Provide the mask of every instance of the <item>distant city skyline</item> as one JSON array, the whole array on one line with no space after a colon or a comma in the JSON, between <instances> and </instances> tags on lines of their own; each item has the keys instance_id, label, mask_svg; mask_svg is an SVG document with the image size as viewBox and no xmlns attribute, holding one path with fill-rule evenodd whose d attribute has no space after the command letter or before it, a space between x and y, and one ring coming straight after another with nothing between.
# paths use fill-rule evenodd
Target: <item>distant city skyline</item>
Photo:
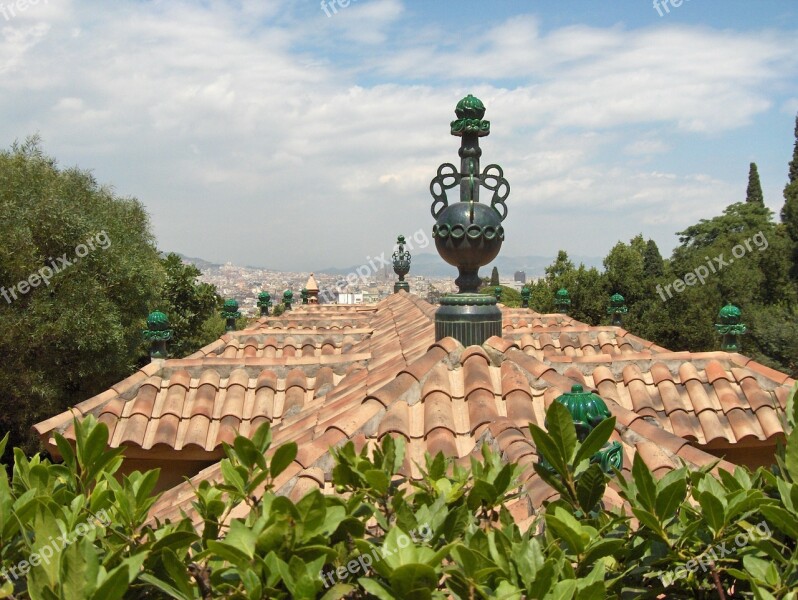
<instances>
[{"instance_id":1,"label":"distant city skyline","mask_svg":"<svg viewBox=\"0 0 798 600\"><path fill-rule=\"evenodd\" d=\"M562 248L571 255L606 256L612 246L639 233L655 240L666 257L678 242L675 233L745 198L749 162L757 162L767 206L777 212L782 204L798 103L798 3L778 0L661 2L571 0L564 2L362 0L321 6L315 1L233 2L63 0L34 4L1 17L0 139L4 147L37 133L43 149L63 166L90 169L97 181L145 204L159 247L221 263L278 265L282 269L304 270L358 264L391 248L397 234L431 230L429 183L440 163L457 161L457 140L448 134L454 106L468 92L484 100L493 133L483 141L483 164L500 163L511 186L503 256L554 256Z\"/></svg>"}]
</instances>

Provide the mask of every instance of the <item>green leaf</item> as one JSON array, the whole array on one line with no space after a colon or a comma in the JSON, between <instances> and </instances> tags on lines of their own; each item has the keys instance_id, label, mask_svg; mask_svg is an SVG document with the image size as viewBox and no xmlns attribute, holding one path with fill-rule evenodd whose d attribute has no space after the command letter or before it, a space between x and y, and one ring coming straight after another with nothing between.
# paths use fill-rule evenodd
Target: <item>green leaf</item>
<instances>
[{"instance_id":1,"label":"green leaf","mask_svg":"<svg viewBox=\"0 0 798 600\"><path fill-rule=\"evenodd\" d=\"M358 579L358 582L365 591L381 600L397 600L398 597L394 595L375 580L373 579L363 577Z\"/></svg>"},{"instance_id":2,"label":"green leaf","mask_svg":"<svg viewBox=\"0 0 798 600\"><path fill-rule=\"evenodd\" d=\"M777 570L772 562L758 558L752 555L747 555L743 557L743 564L746 570L760 583L764 583L771 586L776 586L780 583L780 578Z\"/></svg>"},{"instance_id":3,"label":"green leaf","mask_svg":"<svg viewBox=\"0 0 798 600\"><path fill-rule=\"evenodd\" d=\"M606 486L605 481L605 475L601 468L598 464L591 464L586 471L580 475L576 485L576 494L583 512L588 513L593 510L603 497Z\"/></svg>"},{"instance_id":4,"label":"green leaf","mask_svg":"<svg viewBox=\"0 0 798 600\"><path fill-rule=\"evenodd\" d=\"M261 454L265 454L271 444L272 438L271 429L271 425L269 421L266 421L259 426L252 438L252 442L257 449Z\"/></svg>"},{"instance_id":5,"label":"green leaf","mask_svg":"<svg viewBox=\"0 0 798 600\"><path fill-rule=\"evenodd\" d=\"M570 413L566 407L560 403L555 401L550 406L546 414L545 421L548 432L557 447L564 462L569 463L574 453L577 441L576 431L573 419Z\"/></svg>"},{"instance_id":6,"label":"green leaf","mask_svg":"<svg viewBox=\"0 0 798 600\"><path fill-rule=\"evenodd\" d=\"M698 500L702 510L702 515L709 525L712 530L716 534L724 527L724 508L722 502L712 492L708 491L698 494Z\"/></svg>"},{"instance_id":7,"label":"green leaf","mask_svg":"<svg viewBox=\"0 0 798 600\"><path fill-rule=\"evenodd\" d=\"M403 565L393 571L390 577L391 588L394 593L404 598L431 598L431 592L437 588L439 577L434 569L427 565L415 563Z\"/></svg>"},{"instance_id":8,"label":"green leaf","mask_svg":"<svg viewBox=\"0 0 798 600\"><path fill-rule=\"evenodd\" d=\"M633 461L632 475L638 491L638 499L647 511L653 511L655 506L656 498L656 483L648 467L643 460L640 453L635 453Z\"/></svg>"},{"instance_id":9,"label":"green leaf","mask_svg":"<svg viewBox=\"0 0 798 600\"><path fill-rule=\"evenodd\" d=\"M686 477L669 484L659 491L656 497L655 506L655 512L664 522L674 516L676 510L685 499L687 487L686 482Z\"/></svg>"},{"instance_id":10,"label":"green leaf","mask_svg":"<svg viewBox=\"0 0 798 600\"><path fill-rule=\"evenodd\" d=\"M581 564L589 566L599 559L611 555L624 546L626 540L615 538L598 538L593 540L586 550Z\"/></svg>"},{"instance_id":11,"label":"green leaf","mask_svg":"<svg viewBox=\"0 0 798 600\"><path fill-rule=\"evenodd\" d=\"M381 495L387 494L390 484L390 479L388 474L382 470L372 469L368 469L364 474L365 479L371 487Z\"/></svg>"},{"instance_id":12,"label":"green leaf","mask_svg":"<svg viewBox=\"0 0 798 600\"><path fill-rule=\"evenodd\" d=\"M765 517L769 521L780 531L788 535L794 540L798 540L798 521L795 515L790 513L781 507L765 505L761 507L760 511Z\"/></svg>"},{"instance_id":13,"label":"green leaf","mask_svg":"<svg viewBox=\"0 0 798 600\"><path fill-rule=\"evenodd\" d=\"M605 445L609 440L615 427L616 419L614 416L602 420L589 434L585 440L578 447L574 461L574 465L578 465L581 461L589 459Z\"/></svg>"},{"instance_id":14,"label":"green leaf","mask_svg":"<svg viewBox=\"0 0 798 600\"><path fill-rule=\"evenodd\" d=\"M297 455L298 450L296 442L290 442L278 447L271 459L269 468L270 468L271 477L275 478L279 475L293 462Z\"/></svg>"},{"instance_id":15,"label":"green leaf","mask_svg":"<svg viewBox=\"0 0 798 600\"><path fill-rule=\"evenodd\" d=\"M558 506L555 509L553 514L547 512L544 517L547 527L551 529L558 537L566 542L574 554L581 555L584 551L586 546L589 541L589 537L584 533L581 526L577 520L563 508Z\"/></svg>"},{"instance_id":16,"label":"green leaf","mask_svg":"<svg viewBox=\"0 0 798 600\"><path fill-rule=\"evenodd\" d=\"M551 465L560 477L564 478L568 477L568 471L567 462L562 457L559 447L548 433L535 424L530 424L529 428L539 456L546 459Z\"/></svg>"}]
</instances>

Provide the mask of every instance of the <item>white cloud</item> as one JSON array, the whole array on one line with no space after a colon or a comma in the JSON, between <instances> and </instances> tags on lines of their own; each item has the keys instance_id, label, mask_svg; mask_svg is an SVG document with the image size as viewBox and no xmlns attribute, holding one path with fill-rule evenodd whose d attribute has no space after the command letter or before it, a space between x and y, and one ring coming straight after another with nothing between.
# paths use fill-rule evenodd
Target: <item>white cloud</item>
<instances>
[{"instance_id":1,"label":"white cloud","mask_svg":"<svg viewBox=\"0 0 798 600\"><path fill-rule=\"evenodd\" d=\"M161 247L215 260L309 269L357 262L391 244L397 233L430 226L428 184L440 162L456 162L458 140L447 133L455 102L468 91L479 95L488 107L493 134L483 142L485 163L502 163L512 186L506 252L513 254L551 253L561 246L561 230L584 221L590 233L575 240L575 254L603 254L623 229L648 225L672 233L736 199L725 179L644 164L648 156L666 157L676 145L671 132L704 140L745 126L778 103L769 88L795 78L798 43L790 32L742 33L676 26L636 29L572 26L546 31L537 17L522 14L509 21L489 24L465 50L436 34L436 24L408 32L407 9L400 0L358 0L329 19L314 5L306 16L288 2L64 2L56 9L3 26L0 47L0 110L14 118L0 121L4 144L39 131L47 149L63 163L94 169L97 178L141 199L149 207ZM528 225L536 214L556 218L531 237Z\"/></svg>"}]
</instances>

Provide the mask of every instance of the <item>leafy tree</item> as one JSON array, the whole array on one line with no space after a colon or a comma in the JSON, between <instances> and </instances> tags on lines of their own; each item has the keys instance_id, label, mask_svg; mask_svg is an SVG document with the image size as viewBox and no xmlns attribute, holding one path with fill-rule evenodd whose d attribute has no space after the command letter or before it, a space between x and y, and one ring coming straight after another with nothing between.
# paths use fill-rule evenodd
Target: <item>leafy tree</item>
<instances>
[{"instance_id":1,"label":"leafy tree","mask_svg":"<svg viewBox=\"0 0 798 600\"><path fill-rule=\"evenodd\" d=\"M748 185L747 189L746 202L749 203L756 203L764 206L764 199L759 175L756 163L750 163Z\"/></svg>"},{"instance_id":2,"label":"leafy tree","mask_svg":"<svg viewBox=\"0 0 798 600\"><path fill-rule=\"evenodd\" d=\"M501 288L501 293L499 301L502 304L508 307L521 307L521 296L519 291L507 286L497 286ZM496 286L485 286L480 288L479 293L494 296Z\"/></svg>"},{"instance_id":3,"label":"leafy tree","mask_svg":"<svg viewBox=\"0 0 798 600\"><path fill-rule=\"evenodd\" d=\"M0 430L10 432L12 443L32 453L39 444L29 432L31 425L99 392L127 375L141 352L141 331L164 278L147 214L138 200L116 196L110 188L99 185L88 171L59 168L54 160L44 154L36 137L0 153L0 284L8 297L0 300Z\"/></svg>"},{"instance_id":4,"label":"leafy tree","mask_svg":"<svg viewBox=\"0 0 798 600\"><path fill-rule=\"evenodd\" d=\"M643 274L646 279L649 280L662 276L664 272L664 261L662 257L655 241L650 239L646 242L646 246L643 257Z\"/></svg>"},{"instance_id":5,"label":"leafy tree","mask_svg":"<svg viewBox=\"0 0 798 600\"><path fill-rule=\"evenodd\" d=\"M489 285L494 286L499 286L500 282L498 268L494 266L491 273L491 276Z\"/></svg>"},{"instance_id":6,"label":"leafy tree","mask_svg":"<svg viewBox=\"0 0 798 600\"><path fill-rule=\"evenodd\" d=\"M569 259L566 251L560 250L553 264L545 268L545 274L547 282L551 282L560 278L565 274L571 271L575 268L573 262Z\"/></svg>"},{"instance_id":7,"label":"leafy tree","mask_svg":"<svg viewBox=\"0 0 798 600\"><path fill-rule=\"evenodd\" d=\"M642 235L637 235L627 245L619 241L610 251L604 262L605 272L608 289L613 293L619 293L623 295L628 303L633 304L647 295L644 273L644 258L647 248L647 244L643 239Z\"/></svg>"},{"instance_id":8,"label":"leafy tree","mask_svg":"<svg viewBox=\"0 0 798 600\"><path fill-rule=\"evenodd\" d=\"M177 254L171 253L161 260L166 276L161 292L161 301L157 307L168 315L174 333L173 340L169 346L170 355L179 357L186 356L216 339L224 333L224 321L218 314L223 302L222 298L217 294L215 286L195 280L202 274L196 266L184 263Z\"/></svg>"}]
</instances>

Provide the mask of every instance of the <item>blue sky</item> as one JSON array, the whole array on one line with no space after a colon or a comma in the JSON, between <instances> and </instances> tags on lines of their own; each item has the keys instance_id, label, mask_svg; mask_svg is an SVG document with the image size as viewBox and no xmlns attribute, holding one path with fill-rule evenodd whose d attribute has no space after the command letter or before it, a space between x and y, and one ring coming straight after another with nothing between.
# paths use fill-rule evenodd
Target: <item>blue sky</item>
<instances>
[{"instance_id":1,"label":"blue sky","mask_svg":"<svg viewBox=\"0 0 798 600\"><path fill-rule=\"evenodd\" d=\"M781 1L660 0L660 12L648 0L476 1L356 0L326 12L316 0L154 2L45 0L9 15L10 0L0 0L0 138L5 146L38 132L46 150L64 165L85 167L122 195L135 196L147 206L160 247L215 261L302 270L358 264L389 249L397 234L431 230L429 183L439 163L457 160L457 140L447 131L457 100L470 91L485 101L493 133L483 141L483 161L501 163L511 186L505 255L554 255L561 248L573 255L604 256L615 243L640 233L656 240L666 255L678 241L674 233L744 198L749 162L758 163L767 204L777 213L781 205L798 104L798 2Z\"/></svg>"}]
</instances>

